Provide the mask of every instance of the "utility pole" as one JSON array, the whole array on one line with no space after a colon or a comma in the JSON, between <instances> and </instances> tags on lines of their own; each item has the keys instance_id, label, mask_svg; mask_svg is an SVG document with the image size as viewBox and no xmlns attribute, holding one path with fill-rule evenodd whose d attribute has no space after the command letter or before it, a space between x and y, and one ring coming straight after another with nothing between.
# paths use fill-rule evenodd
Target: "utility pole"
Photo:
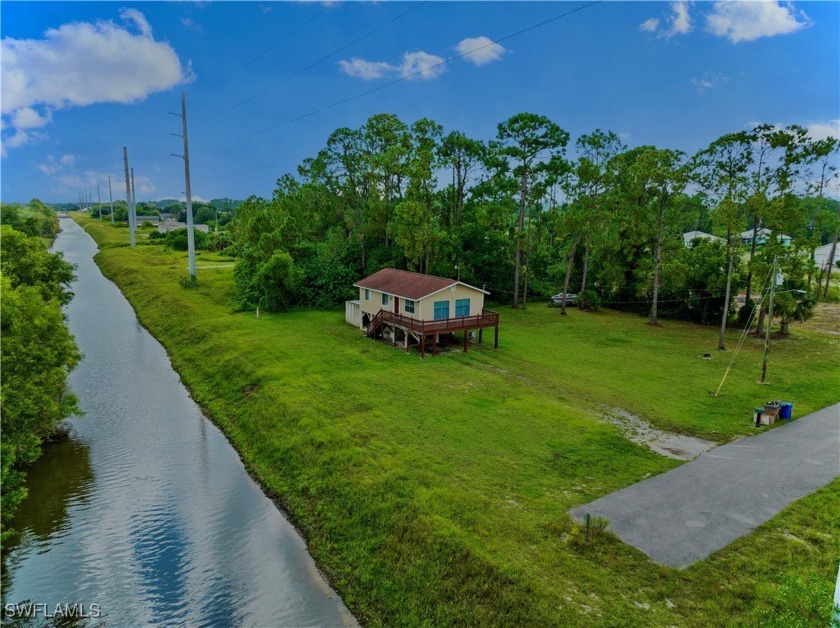
<instances>
[{"instance_id":1,"label":"utility pole","mask_svg":"<svg viewBox=\"0 0 840 628\"><path fill-rule=\"evenodd\" d=\"M187 117L185 99L185 92L181 93L181 114L171 113L182 119L182 136L184 149L184 155L172 154L184 160L185 174L185 187L188 243L188 252L189 274L191 278L195 279L196 275L194 233L191 193L190 171L187 126Z\"/></svg>"},{"instance_id":2,"label":"utility pole","mask_svg":"<svg viewBox=\"0 0 840 628\"><path fill-rule=\"evenodd\" d=\"M109 174L108 178L109 188L109 196L111 216L111 224L114 225L114 211L112 191L111 184L111 178Z\"/></svg>"},{"instance_id":3,"label":"utility pole","mask_svg":"<svg viewBox=\"0 0 840 628\"><path fill-rule=\"evenodd\" d=\"M132 210L135 226L135 230L137 227L137 220L136 203L137 205L136 196L136 192L134 174L133 166L130 170L131 182L132 204Z\"/></svg>"},{"instance_id":4,"label":"utility pole","mask_svg":"<svg viewBox=\"0 0 840 628\"><path fill-rule=\"evenodd\" d=\"M773 310L773 305L775 290L777 271L777 258L774 256L771 274L771 279L768 309L768 318L766 331L762 365L761 383L765 382L767 367L768 354L770 345L770 336L772 324Z\"/></svg>"},{"instance_id":5,"label":"utility pole","mask_svg":"<svg viewBox=\"0 0 840 628\"><path fill-rule=\"evenodd\" d=\"M129 176L128 155L126 146L124 149L124 162L125 180L129 227L130 237L130 246L135 247L135 240L134 223L132 213L132 198L130 181Z\"/></svg>"},{"instance_id":6,"label":"utility pole","mask_svg":"<svg viewBox=\"0 0 840 628\"><path fill-rule=\"evenodd\" d=\"M102 218L101 207L101 203L100 186L98 180L97 183L97 187L98 207L98 211L100 222Z\"/></svg>"}]
</instances>

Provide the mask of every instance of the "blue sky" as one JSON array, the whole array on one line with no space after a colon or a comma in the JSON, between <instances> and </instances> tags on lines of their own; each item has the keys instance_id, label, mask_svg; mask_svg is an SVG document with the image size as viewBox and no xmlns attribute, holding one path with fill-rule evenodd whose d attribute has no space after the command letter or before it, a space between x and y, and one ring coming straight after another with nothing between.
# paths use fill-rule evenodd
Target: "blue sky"
<instances>
[{"instance_id":1,"label":"blue sky","mask_svg":"<svg viewBox=\"0 0 840 628\"><path fill-rule=\"evenodd\" d=\"M187 95L194 195L200 198L270 196L275 180L318 151L335 128L360 126L371 114L389 111L409 123L423 116L482 140L494 136L497 123L522 110L545 114L576 137L598 128L618 131L629 145L654 144L694 152L722 134L762 122L809 126L815 136L838 133L840 98L840 3L603 2L494 45L496 40L587 4L583 3L375 2L313 3L65 2L58 3L2 2L2 169L0 195L3 201L75 201L81 188L101 185L107 199L107 176L112 176L115 198L123 198L122 145L128 146L137 181L137 200L180 197L183 190L183 163L169 153L181 153L179 119L167 113L179 110L182 89ZM244 104L239 104L394 18L399 18L340 53ZM365 96L285 125L277 125L400 78L405 79ZM470 54L437 67L430 66L465 52Z\"/></svg>"}]
</instances>

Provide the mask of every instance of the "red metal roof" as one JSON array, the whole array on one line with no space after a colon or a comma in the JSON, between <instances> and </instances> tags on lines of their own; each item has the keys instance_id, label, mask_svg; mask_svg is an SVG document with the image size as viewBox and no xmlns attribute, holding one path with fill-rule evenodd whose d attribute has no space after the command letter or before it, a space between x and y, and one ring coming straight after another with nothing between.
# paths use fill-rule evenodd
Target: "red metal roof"
<instances>
[{"instance_id":1,"label":"red metal roof","mask_svg":"<svg viewBox=\"0 0 840 628\"><path fill-rule=\"evenodd\" d=\"M363 279L354 285L358 287L370 289L413 300L417 300L458 283L456 280L444 278L407 271L385 268Z\"/></svg>"}]
</instances>

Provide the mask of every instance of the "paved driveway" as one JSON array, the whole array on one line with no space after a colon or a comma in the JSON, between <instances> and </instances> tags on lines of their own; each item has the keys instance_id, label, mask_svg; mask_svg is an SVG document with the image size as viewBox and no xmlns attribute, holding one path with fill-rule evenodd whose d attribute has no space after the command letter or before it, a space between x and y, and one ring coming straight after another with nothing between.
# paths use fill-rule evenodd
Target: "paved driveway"
<instances>
[{"instance_id":1,"label":"paved driveway","mask_svg":"<svg viewBox=\"0 0 840 628\"><path fill-rule=\"evenodd\" d=\"M586 513L607 517L611 529L625 542L638 548L655 561L664 565L685 567L722 548L771 518L789 504L827 484L840 474L840 404L836 404L778 428L715 448L678 468L618 491L571 511L573 516L581 520Z\"/></svg>"}]
</instances>

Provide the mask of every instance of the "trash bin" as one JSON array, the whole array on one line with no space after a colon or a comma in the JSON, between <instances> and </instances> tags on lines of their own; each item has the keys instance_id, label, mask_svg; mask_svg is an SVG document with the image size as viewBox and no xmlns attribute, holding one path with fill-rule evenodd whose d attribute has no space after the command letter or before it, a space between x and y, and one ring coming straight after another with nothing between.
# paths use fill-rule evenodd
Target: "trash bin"
<instances>
[{"instance_id":1,"label":"trash bin","mask_svg":"<svg viewBox=\"0 0 840 628\"><path fill-rule=\"evenodd\" d=\"M759 426L761 422L764 411L762 408L755 408L754 410L753 421L756 426Z\"/></svg>"},{"instance_id":2,"label":"trash bin","mask_svg":"<svg viewBox=\"0 0 840 628\"><path fill-rule=\"evenodd\" d=\"M775 402L766 402L764 405L764 413L762 417L762 423L766 425L770 425L774 423L778 420L779 416L780 407L779 403Z\"/></svg>"},{"instance_id":3,"label":"trash bin","mask_svg":"<svg viewBox=\"0 0 840 628\"><path fill-rule=\"evenodd\" d=\"M782 419L792 419L793 403L789 402L782 402L781 404L779 417Z\"/></svg>"}]
</instances>

